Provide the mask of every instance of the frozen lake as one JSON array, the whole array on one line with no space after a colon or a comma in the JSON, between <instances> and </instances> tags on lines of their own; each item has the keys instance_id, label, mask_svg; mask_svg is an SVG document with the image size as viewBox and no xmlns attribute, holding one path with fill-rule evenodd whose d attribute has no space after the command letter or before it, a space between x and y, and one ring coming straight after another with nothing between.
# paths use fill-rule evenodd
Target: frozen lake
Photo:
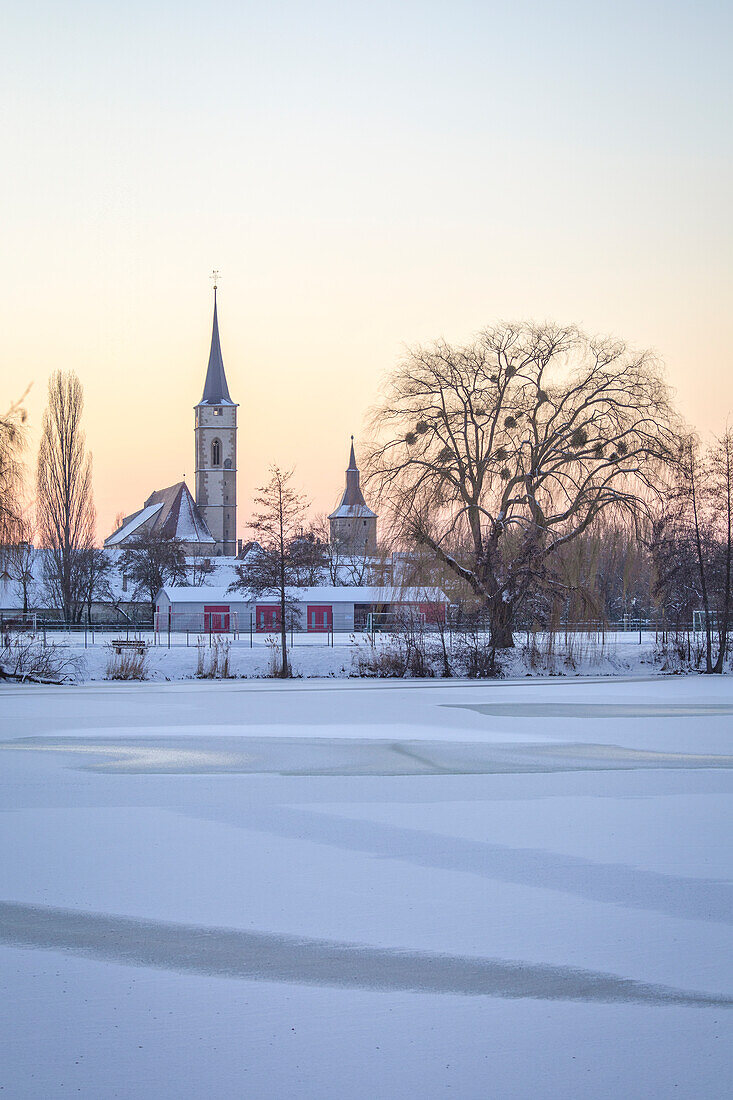
<instances>
[{"instance_id":1,"label":"frozen lake","mask_svg":"<svg viewBox=\"0 0 733 1100\"><path fill-rule=\"evenodd\" d=\"M0 688L2 1033L0 1085L12 1098L222 1098L589 1097L728 1097L733 1069L733 845L733 681L690 677L659 680L452 682L196 682Z\"/></svg>"}]
</instances>

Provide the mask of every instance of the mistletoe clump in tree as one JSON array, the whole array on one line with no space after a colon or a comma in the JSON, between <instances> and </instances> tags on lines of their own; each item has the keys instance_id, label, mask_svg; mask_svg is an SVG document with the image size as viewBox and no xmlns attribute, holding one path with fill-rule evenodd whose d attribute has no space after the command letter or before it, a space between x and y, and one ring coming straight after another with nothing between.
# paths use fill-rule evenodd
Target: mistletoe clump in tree
<instances>
[{"instance_id":1,"label":"mistletoe clump in tree","mask_svg":"<svg viewBox=\"0 0 733 1100\"><path fill-rule=\"evenodd\" d=\"M379 440L370 454L369 477L392 512L403 538L427 549L468 586L478 606L488 617L493 647L512 647L515 618L530 594L560 581L553 569L559 550L588 530L602 514L636 513L654 482L656 467L670 453L675 433L667 389L655 360L648 352L636 353L617 340L588 337L576 328L528 324L501 324L486 330L469 346L457 347L441 342L411 351L391 376L384 403L376 410L374 420Z\"/></svg>"}]
</instances>

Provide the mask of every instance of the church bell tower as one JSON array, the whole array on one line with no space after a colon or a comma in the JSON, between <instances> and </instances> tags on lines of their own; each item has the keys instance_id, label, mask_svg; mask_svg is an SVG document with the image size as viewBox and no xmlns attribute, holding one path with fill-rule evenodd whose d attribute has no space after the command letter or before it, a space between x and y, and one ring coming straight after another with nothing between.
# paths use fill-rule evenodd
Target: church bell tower
<instances>
[{"instance_id":1,"label":"church bell tower","mask_svg":"<svg viewBox=\"0 0 733 1100\"><path fill-rule=\"evenodd\" d=\"M203 395L195 410L195 501L212 535L216 540L215 554L235 557L237 548L236 527L236 455L237 405L231 400L225 374L220 344L217 310L217 281L214 272L214 305L212 339Z\"/></svg>"},{"instance_id":2,"label":"church bell tower","mask_svg":"<svg viewBox=\"0 0 733 1100\"><path fill-rule=\"evenodd\" d=\"M378 515L367 506L360 485L360 472L356 462L354 447L354 438L352 434L349 465L346 471L346 486L340 505L329 517L331 539L354 551L375 554L377 549L377 525Z\"/></svg>"}]
</instances>

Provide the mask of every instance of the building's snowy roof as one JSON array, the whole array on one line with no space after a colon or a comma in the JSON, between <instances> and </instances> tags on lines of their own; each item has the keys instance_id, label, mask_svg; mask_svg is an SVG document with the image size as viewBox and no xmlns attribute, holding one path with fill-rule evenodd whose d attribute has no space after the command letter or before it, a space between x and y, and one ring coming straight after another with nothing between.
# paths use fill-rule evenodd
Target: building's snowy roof
<instances>
[{"instance_id":1,"label":"building's snowy roof","mask_svg":"<svg viewBox=\"0 0 733 1100\"><path fill-rule=\"evenodd\" d=\"M370 509L365 503L361 504L344 504L342 503L337 510L332 513L328 518L376 518L377 514Z\"/></svg>"},{"instance_id":2,"label":"building's snowy roof","mask_svg":"<svg viewBox=\"0 0 733 1100\"><path fill-rule=\"evenodd\" d=\"M214 293L214 309L212 335L209 359L203 395L199 405L233 405L229 392L225 374L219 336L216 295L216 287Z\"/></svg>"},{"instance_id":3,"label":"building's snowy roof","mask_svg":"<svg viewBox=\"0 0 733 1100\"><path fill-rule=\"evenodd\" d=\"M446 602L446 596L437 588L424 589L387 586L312 586L288 589L288 598L296 602L328 604L341 603L369 604ZM243 590L230 592L227 588L208 586L165 586L158 594L158 599L162 593L173 603L246 603L255 602L265 604L277 603L277 595L273 593L255 597Z\"/></svg>"},{"instance_id":4,"label":"building's snowy roof","mask_svg":"<svg viewBox=\"0 0 733 1100\"><path fill-rule=\"evenodd\" d=\"M174 538L190 543L215 544L215 539L211 534L185 482L181 482L152 494L144 504L148 505L159 500L163 501L164 509L154 528L160 531L165 537Z\"/></svg>"},{"instance_id":5,"label":"building's snowy roof","mask_svg":"<svg viewBox=\"0 0 733 1100\"><path fill-rule=\"evenodd\" d=\"M158 502L137 512L115 532L105 540L104 547L111 547L118 546L137 531L142 526L160 512L163 506L163 502Z\"/></svg>"},{"instance_id":6,"label":"building's snowy roof","mask_svg":"<svg viewBox=\"0 0 733 1100\"><path fill-rule=\"evenodd\" d=\"M204 550L212 550L216 543L191 495L185 482L179 482L174 485L155 492L149 496L141 510L128 518L124 524L105 541L105 547L109 548L123 545L146 525L148 530L161 534L167 538L176 538L186 543L200 544Z\"/></svg>"},{"instance_id":7,"label":"building's snowy roof","mask_svg":"<svg viewBox=\"0 0 733 1100\"><path fill-rule=\"evenodd\" d=\"M230 593L227 586L164 586L158 593L156 599L162 594L167 596L171 603L182 602L195 602L202 601L210 604L229 602L240 598L241 593Z\"/></svg>"}]
</instances>

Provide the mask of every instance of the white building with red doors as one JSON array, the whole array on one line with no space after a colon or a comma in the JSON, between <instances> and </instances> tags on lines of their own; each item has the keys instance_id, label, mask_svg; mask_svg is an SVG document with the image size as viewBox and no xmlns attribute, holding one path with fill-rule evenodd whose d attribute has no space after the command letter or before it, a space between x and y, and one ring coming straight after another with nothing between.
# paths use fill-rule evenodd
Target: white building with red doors
<instances>
[{"instance_id":1,"label":"white building with red doors","mask_svg":"<svg viewBox=\"0 0 733 1100\"><path fill-rule=\"evenodd\" d=\"M420 616L426 622L445 621L448 599L438 590L363 586L345 587L320 586L288 589L288 606L295 611L294 629L311 633L344 632L387 629L407 613ZM156 631L167 632L242 633L247 632L270 633L278 630L280 623L280 603L276 593L252 599L246 592L213 587L182 587L165 586L156 596Z\"/></svg>"}]
</instances>

